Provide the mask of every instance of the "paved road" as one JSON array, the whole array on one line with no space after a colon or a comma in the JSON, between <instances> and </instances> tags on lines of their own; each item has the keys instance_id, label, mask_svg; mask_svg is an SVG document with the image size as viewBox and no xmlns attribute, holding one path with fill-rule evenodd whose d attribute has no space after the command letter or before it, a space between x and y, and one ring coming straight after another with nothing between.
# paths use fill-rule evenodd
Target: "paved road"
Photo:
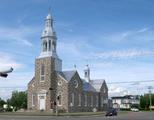
<instances>
[{"instance_id":1,"label":"paved road","mask_svg":"<svg viewBox=\"0 0 154 120\"><path fill-rule=\"evenodd\" d=\"M116 117L112 117L98 116L82 117L61 117L45 116L12 116L4 115L0 115L0 120L154 120L154 112L129 112L127 113L123 113L119 115Z\"/></svg>"}]
</instances>

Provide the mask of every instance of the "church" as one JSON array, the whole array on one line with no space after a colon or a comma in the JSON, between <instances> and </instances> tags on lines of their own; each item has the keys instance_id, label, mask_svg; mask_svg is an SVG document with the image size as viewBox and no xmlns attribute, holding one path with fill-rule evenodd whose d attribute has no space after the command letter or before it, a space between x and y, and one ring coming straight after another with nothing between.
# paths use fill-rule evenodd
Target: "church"
<instances>
[{"instance_id":1,"label":"church","mask_svg":"<svg viewBox=\"0 0 154 120\"><path fill-rule=\"evenodd\" d=\"M88 65L87 64L84 70L84 78L81 78L77 70L65 71L62 70L62 61L58 56L56 50L57 42L57 38L56 33L54 30L53 23L53 19L51 15L52 14L48 14L45 20L45 27L41 36L41 51L40 55L36 58L35 63L35 75L32 79L28 84L28 110L40 111L49 111L68 112L88 112L96 110L99 111L104 111L107 109L108 105L108 88L106 83L104 79L102 79L94 80L90 79L90 69Z\"/></svg>"}]
</instances>

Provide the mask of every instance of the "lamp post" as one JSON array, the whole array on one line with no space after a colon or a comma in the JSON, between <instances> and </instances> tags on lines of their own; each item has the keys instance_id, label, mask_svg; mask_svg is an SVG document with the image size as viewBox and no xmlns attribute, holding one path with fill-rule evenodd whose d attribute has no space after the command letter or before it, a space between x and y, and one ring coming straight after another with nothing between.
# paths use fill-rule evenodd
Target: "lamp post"
<instances>
[{"instance_id":1,"label":"lamp post","mask_svg":"<svg viewBox=\"0 0 154 120\"><path fill-rule=\"evenodd\" d=\"M58 101L59 101L59 96L57 96L57 93L56 90L52 88L49 88L50 91L55 91L56 92L56 95L55 95L56 96L56 100L54 101L54 105L56 107L56 116L58 116ZM51 99L51 96L50 96L50 99ZM51 94L50 95L51 95Z\"/></svg>"},{"instance_id":2,"label":"lamp post","mask_svg":"<svg viewBox=\"0 0 154 120\"><path fill-rule=\"evenodd\" d=\"M57 105L57 101L53 101L51 100L52 92L50 91L57 91L51 87L49 88L50 94L50 105L52 109L52 103L54 106L58 106ZM56 107L56 111L57 111L57 107Z\"/></svg>"}]
</instances>

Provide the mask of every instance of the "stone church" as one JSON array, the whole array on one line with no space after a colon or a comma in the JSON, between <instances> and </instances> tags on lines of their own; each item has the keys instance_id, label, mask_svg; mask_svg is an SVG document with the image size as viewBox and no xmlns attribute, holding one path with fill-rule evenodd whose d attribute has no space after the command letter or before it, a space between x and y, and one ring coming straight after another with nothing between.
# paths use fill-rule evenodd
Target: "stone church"
<instances>
[{"instance_id":1,"label":"stone church","mask_svg":"<svg viewBox=\"0 0 154 120\"><path fill-rule=\"evenodd\" d=\"M57 37L53 27L53 20L52 15L48 14L45 20L45 27L42 34L41 39L41 51L40 55L36 58L35 63L35 75L32 79L28 84L28 109L31 110L41 110L48 111L52 110L53 111L57 110L60 112L86 112L95 110L99 111L103 111L107 109L108 105L108 89L106 83L104 79L95 80L91 80L90 77L90 69L88 65L85 67L84 72L84 79L81 78L77 70L65 71L62 70L62 61L58 56L56 51L57 41Z\"/></svg>"}]
</instances>

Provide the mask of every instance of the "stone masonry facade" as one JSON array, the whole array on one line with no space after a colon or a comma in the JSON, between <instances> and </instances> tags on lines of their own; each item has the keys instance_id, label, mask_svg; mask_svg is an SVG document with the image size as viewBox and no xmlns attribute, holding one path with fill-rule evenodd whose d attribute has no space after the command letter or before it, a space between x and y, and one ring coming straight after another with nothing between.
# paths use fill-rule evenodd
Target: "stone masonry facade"
<instances>
[{"instance_id":1,"label":"stone masonry facade","mask_svg":"<svg viewBox=\"0 0 154 120\"><path fill-rule=\"evenodd\" d=\"M32 79L28 84L28 108L29 110L40 111L40 110L47 111L51 111L51 109L54 113L55 111L64 112L88 112L96 110L99 111L103 111L107 110L108 106L108 90L107 85L104 79L96 80L94 80L90 79L90 69L88 65L86 67L84 71L85 78L83 80L80 76L77 70L66 71L62 71L62 62L57 55L56 50L56 42L57 38L55 32L53 28L53 24L52 22L53 20L50 14L49 14L46 19L46 25L41 37L42 41L41 47L42 47L40 56L35 60L35 75Z\"/></svg>"}]
</instances>

